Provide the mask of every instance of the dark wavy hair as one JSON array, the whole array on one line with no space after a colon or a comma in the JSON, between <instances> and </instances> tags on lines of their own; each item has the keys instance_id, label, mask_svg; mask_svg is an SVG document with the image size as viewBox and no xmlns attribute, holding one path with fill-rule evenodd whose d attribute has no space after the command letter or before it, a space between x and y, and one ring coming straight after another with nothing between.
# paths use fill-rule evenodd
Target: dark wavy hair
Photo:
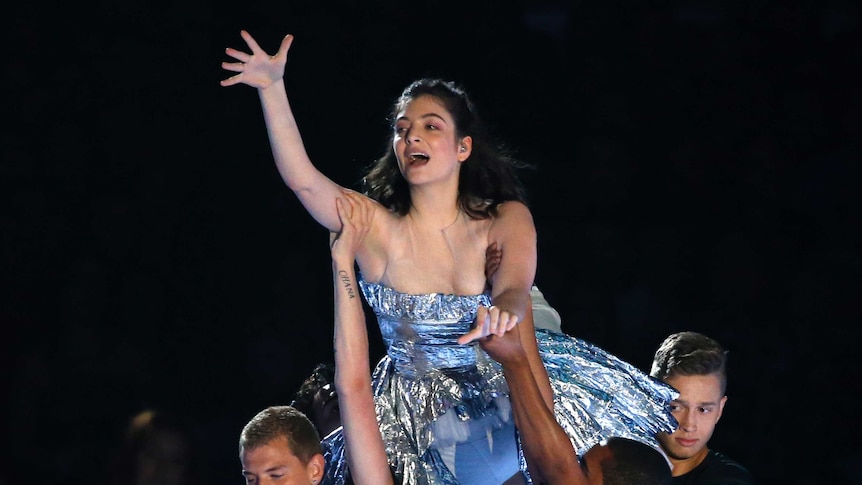
<instances>
[{"instance_id":1,"label":"dark wavy hair","mask_svg":"<svg viewBox=\"0 0 862 485\"><path fill-rule=\"evenodd\" d=\"M458 192L458 206L473 219L485 219L496 215L498 204L511 200L527 203L526 191L517 175L518 170L532 166L515 158L507 146L495 138L479 116L473 103L463 88L453 82L434 78L423 78L413 82L404 89L394 104L389 117L390 125L394 127L396 117L411 100L424 96L431 96L444 107L454 120L456 135L459 139L468 136L473 137L472 151L468 160L461 164ZM363 181L364 193L400 215L406 215L411 205L409 186L400 171L392 145L395 136L394 128L384 155L372 163Z\"/></svg>"},{"instance_id":2,"label":"dark wavy hair","mask_svg":"<svg viewBox=\"0 0 862 485\"><path fill-rule=\"evenodd\" d=\"M317 392L326 385L334 385L335 365L328 362L322 362L315 365L311 373L301 384L296 392L290 405L294 407L308 416L312 416L313 411L314 397Z\"/></svg>"}]
</instances>

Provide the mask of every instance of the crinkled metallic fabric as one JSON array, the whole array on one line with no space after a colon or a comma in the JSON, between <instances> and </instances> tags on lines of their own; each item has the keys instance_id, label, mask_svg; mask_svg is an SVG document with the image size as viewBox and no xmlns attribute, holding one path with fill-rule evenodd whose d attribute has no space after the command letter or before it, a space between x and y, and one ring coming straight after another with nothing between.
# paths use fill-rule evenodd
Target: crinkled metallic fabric
<instances>
[{"instance_id":1,"label":"crinkled metallic fabric","mask_svg":"<svg viewBox=\"0 0 862 485\"><path fill-rule=\"evenodd\" d=\"M678 397L678 392L670 386L652 377L595 345L562 333L538 329L536 333L540 354L547 370L554 394L556 418L565 430L578 454L582 455L594 445L611 437L624 437L646 443L661 451L655 436L657 432L674 432L678 423L671 413L670 402Z\"/></svg>"},{"instance_id":2,"label":"crinkled metallic fabric","mask_svg":"<svg viewBox=\"0 0 862 485\"><path fill-rule=\"evenodd\" d=\"M490 297L485 294L467 296L439 294L410 295L398 292L386 286L360 281L363 294L378 318L379 327L387 349L387 355L377 364L372 377L377 414L390 462L405 484L457 483L432 445L448 446L466 439L468 434L467 420L485 418L490 427L500 428L508 419L509 406L498 406L498 400L507 401L508 389L499 365L475 344L458 345L456 339L471 329L479 305L491 306Z\"/></svg>"},{"instance_id":3,"label":"crinkled metallic fabric","mask_svg":"<svg viewBox=\"0 0 862 485\"><path fill-rule=\"evenodd\" d=\"M467 420L480 418L494 427L506 425L509 419L508 389L500 366L475 344L459 345L456 339L471 329L478 305L491 305L489 295L404 294L382 285L359 280L364 296L376 314L387 352L374 369L372 378L377 416L391 466L404 485L454 485L459 483L445 465L434 445L447 445L463 440ZM677 424L669 409L669 402L676 397L676 391L592 344L558 332L539 329L536 333L540 352L548 371L555 397L555 414L579 454L612 436L628 437L659 447L653 435L659 431L673 432ZM346 472L343 442L338 436L340 429L324 441L327 464L325 484L344 485ZM512 458L526 471L522 452Z\"/></svg>"},{"instance_id":4,"label":"crinkled metallic fabric","mask_svg":"<svg viewBox=\"0 0 862 485\"><path fill-rule=\"evenodd\" d=\"M332 484L338 484L353 483L348 481L349 473L345 453L345 444L342 426L338 428L322 439L321 444L326 465L324 469L323 483Z\"/></svg>"}]
</instances>

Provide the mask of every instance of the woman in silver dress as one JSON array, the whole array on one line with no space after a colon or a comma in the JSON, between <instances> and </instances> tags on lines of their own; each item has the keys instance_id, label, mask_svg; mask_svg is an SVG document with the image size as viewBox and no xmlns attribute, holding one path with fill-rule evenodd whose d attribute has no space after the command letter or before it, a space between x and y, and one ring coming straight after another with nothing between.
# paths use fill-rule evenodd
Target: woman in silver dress
<instances>
[{"instance_id":1,"label":"woman in silver dress","mask_svg":"<svg viewBox=\"0 0 862 485\"><path fill-rule=\"evenodd\" d=\"M673 429L672 417L663 409L667 388L646 386L628 373L633 369L605 369L603 360L585 362L606 371L594 389L571 383L577 368L570 368L571 338L560 334L534 331L530 307L530 291L536 268L536 231L516 171L520 165L487 133L466 93L457 84L436 79L420 79L410 84L397 99L392 110L391 148L371 167L365 179L364 193L374 200L370 228L356 255L364 297L375 311L388 353L376 366L372 380L378 419L390 465L404 484L477 484L524 483L529 480L508 404L508 389L499 366L482 351L476 340L521 326L522 341L546 404L567 424L577 450L600 440L604 431L626 427L648 441L656 431ZM332 233L341 229L335 201L348 190L321 173L308 157L287 97L283 76L293 36L286 36L274 56L265 52L246 31L240 32L251 52L228 48L225 53L237 62L224 62L221 67L236 74L222 82L223 86L246 84L258 90L274 158L284 180L310 214ZM631 421L601 410L604 402L629 394L635 395L631 415L649 417ZM343 480L345 461L337 432L329 444L328 468L335 484ZM485 251L491 244L502 250L502 260L489 282L485 274ZM333 131L357 129L354 116L348 111L332 115ZM543 362L539 341L546 347Z\"/></svg>"}]
</instances>

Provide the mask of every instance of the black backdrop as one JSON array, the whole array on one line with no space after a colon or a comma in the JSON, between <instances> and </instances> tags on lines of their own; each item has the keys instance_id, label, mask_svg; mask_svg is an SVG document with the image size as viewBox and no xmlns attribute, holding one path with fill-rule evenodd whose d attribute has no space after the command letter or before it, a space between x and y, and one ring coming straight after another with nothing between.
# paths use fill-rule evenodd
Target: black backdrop
<instances>
[{"instance_id":1,"label":"black backdrop","mask_svg":"<svg viewBox=\"0 0 862 485\"><path fill-rule=\"evenodd\" d=\"M287 69L287 87L310 154L322 170L343 185L355 187L363 167L385 147L387 107L407 82L422 75L439 75L463 83L497 131L536 169L524 174L539 235L538 284L563 316L563 328L645 368L659 341L670 332L691 328L709 334L731 348L729 403L711 444L748 466L763 483L858 483L860 418L850 394L860 388L858 351L860 260L858 179L853 178L860 146L859 7L850 1L504 2L267 2L141 1L88 4L43 2L15 6L6 20L4 127L2 149L2 281L0 357L3 398L0 482L99 483L128 417L147 406L174 412L193 424L211 483L241 483L235 445L240 428L257 410L286 401L316 362L331 359L331 295L326 232L309 217L278 176L272 160L255 90L245 86L220 88L225 46L245 48L238 31L245 27L272 53L285 33L296 34Z\"/></svg>"}]
</instances>

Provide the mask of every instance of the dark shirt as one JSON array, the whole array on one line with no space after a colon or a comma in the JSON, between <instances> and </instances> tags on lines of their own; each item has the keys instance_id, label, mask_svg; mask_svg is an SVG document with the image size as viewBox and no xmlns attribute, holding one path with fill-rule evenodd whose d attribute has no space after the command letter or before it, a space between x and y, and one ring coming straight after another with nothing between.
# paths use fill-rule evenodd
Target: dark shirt
<instances>
[{"instance_id":1,"label":"dark shirt","mask_svg":"<svg viewBox=\"0 0 862 485\"><path fill-rule=\"evenodd\" d=\"M703 462L689 472L680 476L674 477L672 483L677 485L755 485L756 483L750 472L740 464L720 453L710 449L707 455Z\"/></svg>"}]
</instances>

